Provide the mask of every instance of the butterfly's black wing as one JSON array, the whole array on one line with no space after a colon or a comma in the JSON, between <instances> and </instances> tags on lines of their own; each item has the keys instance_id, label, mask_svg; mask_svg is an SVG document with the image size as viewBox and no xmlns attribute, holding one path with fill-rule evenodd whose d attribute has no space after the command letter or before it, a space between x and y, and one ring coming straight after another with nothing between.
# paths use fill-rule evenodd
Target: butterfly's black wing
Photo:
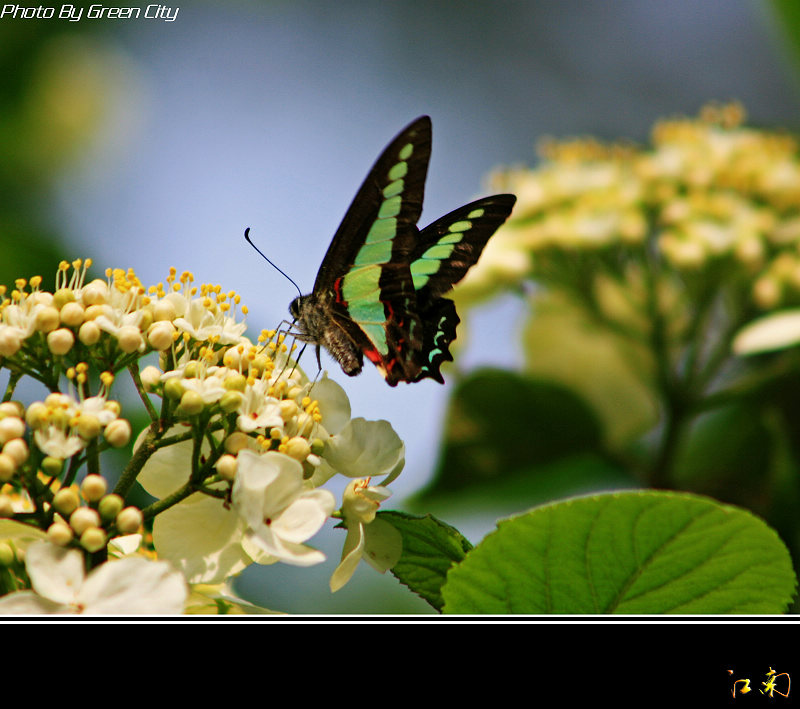
<instances>
[{"instance_id":1,"label":"butterfly's black wing","mask_svg":"<svg viewBox=\"0 0 800 709\"><path fill-rule=\"evenodd\" d=\"M500 194L475 201L449 213L419 232L411 257L410 269L417 296L417 308L423 328L421 368L414 381L428 377L443 383L440 368L443 361L452 361L449 345L455 338L459 319L453 302L442 296L461 280L477 261L488 240L511 213L516 200L514 195Z\"/></svg>"}]
</instances>

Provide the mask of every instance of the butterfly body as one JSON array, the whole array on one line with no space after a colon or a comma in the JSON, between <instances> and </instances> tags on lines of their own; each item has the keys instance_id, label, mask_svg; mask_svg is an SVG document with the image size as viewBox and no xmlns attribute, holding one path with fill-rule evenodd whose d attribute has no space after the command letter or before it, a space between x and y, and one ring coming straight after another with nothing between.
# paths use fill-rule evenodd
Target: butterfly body
<instances>
[{"instance_id":1,"label":"butterfly body","mask_svg":"<svg viewBox=\"0 0 800 709\"><path fill-rule=\"evenodd\" d=\"M353 377L362 370L364 356L372 362L392 387L400 381L415 382L427 377L443 383L440 368L443 361L453 361L448 347L455 337L459 320L453 302L443 297L477 260L488 239L509 215L516 198L512 195L495 195L461 207L420 231L416 225L421 213L427 169L431 148L431 121L426 115L407 126L385 149L363 183L341 223L324 258L311 293L296 298L289 306L301 340L307 342L323 347L337 360L345 373Z\"/></svg>"}]
</instances>

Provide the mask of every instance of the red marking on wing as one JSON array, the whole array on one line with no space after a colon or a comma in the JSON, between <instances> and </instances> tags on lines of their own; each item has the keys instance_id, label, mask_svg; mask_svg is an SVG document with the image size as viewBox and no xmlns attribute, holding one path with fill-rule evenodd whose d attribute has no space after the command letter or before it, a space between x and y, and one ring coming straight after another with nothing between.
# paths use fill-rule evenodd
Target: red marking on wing
<instances>
[{"instance_id":1,"label":"red marking on wing","mask_svg":"<svg viewBox=\"0 0 800 709\"><path fill-rule=\"evenodd\" d=\"M336 302L346 307L347 307L347 303L344 299L341 293L341 288L343 277L340 277L335 280L333 285L335 296Z\"/></svg>"},{"instance_id":2,"label":"red marking on wing","mask_svg":"<svg viewBox=\"0 0 800 709\"><path fill-rule=\"evenodd\" d=\"M371 361L375 364L378 364L382 362L382 357L376 349L372 349L368 350L364 350L364 353L370 361Z\"/></svg>"}]
</instances>

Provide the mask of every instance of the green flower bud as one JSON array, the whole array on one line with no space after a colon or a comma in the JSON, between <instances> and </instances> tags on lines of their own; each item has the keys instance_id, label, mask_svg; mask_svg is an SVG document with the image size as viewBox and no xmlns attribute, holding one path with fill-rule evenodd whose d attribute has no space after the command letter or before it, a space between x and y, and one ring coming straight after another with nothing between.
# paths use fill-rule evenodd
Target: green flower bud
<instances>
[{"instance_id":1,"label":"green flower bud","mask_svg":"<svg viewBox=\"0 0 800 709\"><path fill-rule=\"evenodd\" d=\"M179 378L175 377L171 377L164 382L164 395L173 400L177 400L181 398L184 392L184 388Z\"/></svg>"},{"instance_id":2,"label":"green flower bud","mask_svg":"<svg viewBox=\"0 0 800 709\"><path fill-rule=\"evenodd\" d=\"M100 501L97 508L102 520L105 522L109 522L117 517L117 516L123 508L124 502L123 497L113 493L104 496Z\"/></svg>"},{"instance_id":3,"label":"green flower bud","mask_svg":"<svg viewBox=\"0 0 800 709\"><path fill-rule=\"evenodd\" d=\"M230 413L237 410L243 401L243 394L238 391L227 391L221 398L219 403L222 410L226 413Z\"/></svg>"},{"instance_id":4,"label":"green flower bud","mask_svg":"<svg viewBox=\"0 0 800 709\"><path fill-rule=\"evenodd\" d=\"M76 299L74 291L70 288L59 288L53 295L53 304L56 308L61 309L68 303L74 303Z\"/></svg>"},{"instance_id":5,"label":"green flower bud","mask_svg":"<svg viewBox=\"0 0 800 709\"><path fill-rule=\"evenodd\" d=\"M180 408L186 415L195 415L200 413L203 409L205 404L201 396L197 393L193 391L185 391L181 397L180 404Z\"/></svg>"},{"instance_id":6,"label":"green flower bud","mask_svg":"<svg viewBox=\"0 0 800 709\"><path fill-rule=\"evenodd\" d=\"M41 463L41 469L47 476L54 477L60 474L63 468L63 460L49 456L46 456Z\"/></svg>"},{"instance_id":7,"label":"green flower bud","mask_svg":"<svg viewBox=\"0 0 800 709\"><path fill-rule=\"evenodd\" d=\"M107 540L106 533L101 529L97 527L88 527L80 536L80 543L82 547L91 553L96 552L105 547Z\"/></svg>"},{"instance_id":8,"label":"green flower bud","mask_svg":"<svg viewBox=\"0 0 800 709\"><path fill-rule=\"evenodd\" d=\"M68 517L77 509L80 504L80 500L76 492L71 488L62 488L55 493L53 500L53 507L60 513Z\"/></svg>"}]
</instances>

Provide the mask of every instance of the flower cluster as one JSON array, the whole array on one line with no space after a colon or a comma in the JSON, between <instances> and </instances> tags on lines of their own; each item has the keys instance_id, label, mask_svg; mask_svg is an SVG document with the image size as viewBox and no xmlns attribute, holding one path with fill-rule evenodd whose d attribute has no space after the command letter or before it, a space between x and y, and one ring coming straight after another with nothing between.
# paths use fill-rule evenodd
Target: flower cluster
<instances>
[{"instance_id":1,"label":"flower cluster","mask_svg":"<svg viewBox=\"0 0 800 709\"><path fill-rule=\"evenodd\" d=\"M248 337L238 294L210 285L194 287L192 275L171 270L166 282L146 289L131 270L107 270L106 279L87 281L88 260L59 266L54 293L42 289L42 279L19 280L0 306L0 366L9 372L8 388L0 409L0 516L7 518L0 530L2 592L12 591L0 603L8 612L86 612L106 607L97 595L105 587L115 594L116 612L141 612L123 607L137 591L129 572L139 575L150 600L133 605L153 612L176 612L176 568L181 582L180 604L186 600L186 584L223 585L250 564L282 562L306 567L326 558L307 543L332 516L362 536L373 519L353 518L347 498L338 512L334 494L321 487L337 473L358 480L381 475L384 486L402 471L405 447L387 422L351 418L346 392L326 376L311 382L293 359L286 333L263 331L254 343ZM105 450L128 445L132 427L110 395L116 379L127 369L152 422L138 437L125 469L103 471ZM27 406L12 400L18 381L26 375L42 383L51 393ZM348 580L358 559L347 541L334 588ZM137 482L157 500L142 510L125 502ZM379 547L384 571L400 557L396 538ZM141 563L152 563L152 554L169 566L141 574ZM143 526L152 524L152 550L143 545ZM90 601L73 596L77 588L91 588ZM64 577L69 575L72 597L61 592ZM74 576L84 563L92 570L85 579ZM167 590L159 611L159 584ZM140 367L150 355L158 360Z\"/></svg>"},{"instance_id":2,"label":"flower cluster","mask_svg":"<svg viewBox=\"0 0 800 709\"><path fill-rule=\"evenodd\" d=\"M519 197L513 216L487 246L479 264L471 270L456 292L463 301L479 297L532 277L590 291L605 289L601 283L574 282L588 275L580 265L585 258L604 258L608 271L635 292L642 292L643 258L655 259L662 271L681 283L712 278L723 269L728 281L740 280L746 304L763 310L800 302L800 220L795 209L800 197L800 163L798 139L785 133L743 126L743 109L737 104L706 107L697 119L669 119L656 124L649 149L626 144L603 144L591 138L566 141L543 140L540 151L542 161L538 169L512 169L499 172L492 177L492 188L513 192Z\"/></svg>"}]
</instances>

